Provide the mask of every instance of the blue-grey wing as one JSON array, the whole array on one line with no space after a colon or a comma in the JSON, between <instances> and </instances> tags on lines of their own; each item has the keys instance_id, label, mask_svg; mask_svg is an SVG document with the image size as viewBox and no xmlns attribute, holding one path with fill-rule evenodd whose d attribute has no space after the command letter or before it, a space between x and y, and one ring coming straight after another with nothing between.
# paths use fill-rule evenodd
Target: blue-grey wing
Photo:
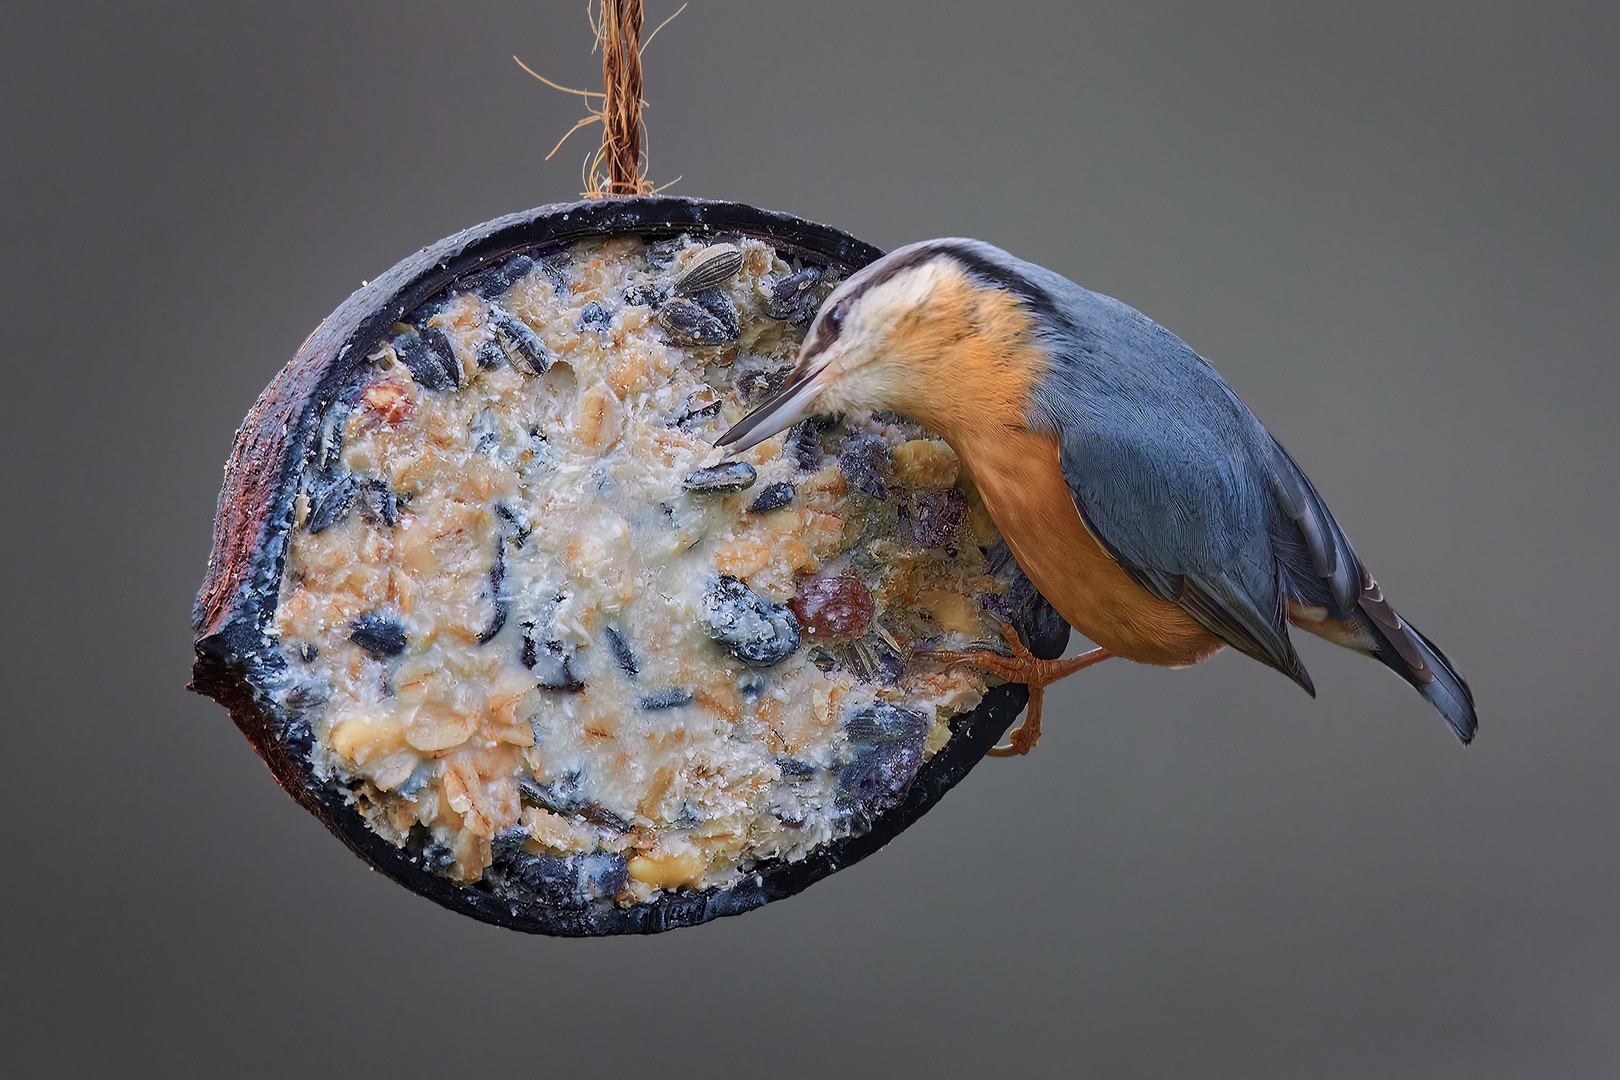
<instances>
[{"instance_id":1,"label":"blue-grey wing","mask_svg":"<svg viewBox=\"0 0 1620 1080\"><path fill-rule=\"evenodd\" d=\"M1094 537L1127 573L1153 595L1176 604L1231 646L1284 672L1311 692L1311 683L1286 633L1290 597L1342 612L1354 609L1362 572L1345 538L1304 475L1215 371L1174 335L1118 302L1089 293L1090 311L1054 354L1053 368L1036 394L1032 420L1058 433L1061 465L1081 517Z\"/></svg>"}]
</instances>

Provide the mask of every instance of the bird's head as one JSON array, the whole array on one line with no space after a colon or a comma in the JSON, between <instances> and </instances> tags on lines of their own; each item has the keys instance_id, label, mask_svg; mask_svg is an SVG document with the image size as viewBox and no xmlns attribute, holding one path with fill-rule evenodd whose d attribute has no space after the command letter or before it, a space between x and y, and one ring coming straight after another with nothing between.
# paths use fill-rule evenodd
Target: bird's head
<instances>
[{"instance_id":1,"label":"bird's head","mask_svg":"<svg viewBox=\"0 0 1620 1080\"><path fill-rule=\"evenodd\" d=\"M900 248L855 273L830 294L812 323L787 386L720 437L717 444L739 453L812 415L864 408L888 410L910 417L949 437L953 429L1005 407L1021 407L1038 368L1044 367L1025 293L1016 275L1022 264L991 246L968 240L933 240Z\"/></svg>"}]
</instances>

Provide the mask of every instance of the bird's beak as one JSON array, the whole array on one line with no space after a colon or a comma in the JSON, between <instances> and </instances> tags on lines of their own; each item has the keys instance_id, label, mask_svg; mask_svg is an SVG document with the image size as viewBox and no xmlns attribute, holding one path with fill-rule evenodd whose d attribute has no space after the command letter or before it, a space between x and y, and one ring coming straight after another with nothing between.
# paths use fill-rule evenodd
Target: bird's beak
<instances>
[{"instance_id":1,"label":"bird's beak","mask_svg":"<svg viewBox=\"0 0 1620 1080\"><path fill-rule=\"evenodd\" d=\"M833 377L832 366L818 358L812 366L798 371L786 387L773 398L759 407L721 436L715 445L728 448L731 453L741 453L815 413L813 403Z\"/></svg>"}]
</instances>

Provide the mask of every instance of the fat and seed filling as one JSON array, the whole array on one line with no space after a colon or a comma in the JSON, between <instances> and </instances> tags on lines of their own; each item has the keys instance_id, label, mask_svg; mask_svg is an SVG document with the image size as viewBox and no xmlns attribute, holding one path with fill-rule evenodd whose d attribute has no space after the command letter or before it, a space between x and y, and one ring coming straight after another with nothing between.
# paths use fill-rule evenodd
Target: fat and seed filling
<instances>
[{"instance_id":1,"label":"fat and seed filling","mask_svg":"<svg viewBox=\"0 0 1620 1080\"><path fill-rule=\"evenodd\" d=\"M370 827L452 881L539 903L644 902L668 890L731 884L768 860L799 860L822 844L861 832L901 799L920 766L950 738L950 719L980 702L984 676L929 660L931 648L967 648L997 632L981 601L1005 590L981 553L996 535L947 445L893 416L862 414L804 423L733 460L718 463L712 440L784 381L810 316L834 283L819 267L790 263L756 239L706 245L685 237L653 243L624 237L511 259L426 304L383 341L356 391L328 411L300 493L275 625L313 736L316 775L343 783Z\"/></svg>"}]
</instances>

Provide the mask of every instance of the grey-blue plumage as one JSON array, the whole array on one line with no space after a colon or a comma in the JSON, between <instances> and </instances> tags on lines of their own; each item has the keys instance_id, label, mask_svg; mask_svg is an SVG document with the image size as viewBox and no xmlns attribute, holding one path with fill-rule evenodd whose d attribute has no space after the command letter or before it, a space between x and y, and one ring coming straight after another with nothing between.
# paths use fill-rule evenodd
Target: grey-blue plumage
<instances>
[{"instance_id":1,"label":"grey-blue plumage","mask_svg":"<svg viewBox=\"0 0 1620 1080\"><path fill-rule=\"evenodd\" d=\"M1032 393L1027 420L1032 428L1057 435L1063 473L1087 530L1130 576L1152 595L1177 605L1227 644L1289 675L1314 696L1313 686L1287 634L1290 620L1341 645L1371 654L1419 690L1466 744L1478 728L1471 693L1443 653L1393 611L1304 472L1209 364L1174 334L1126 305L979 241L945 240L917 246L955 258L985 286L1012 290L1035 318L1052 365Z\"/></svg>"}]
</instances>

